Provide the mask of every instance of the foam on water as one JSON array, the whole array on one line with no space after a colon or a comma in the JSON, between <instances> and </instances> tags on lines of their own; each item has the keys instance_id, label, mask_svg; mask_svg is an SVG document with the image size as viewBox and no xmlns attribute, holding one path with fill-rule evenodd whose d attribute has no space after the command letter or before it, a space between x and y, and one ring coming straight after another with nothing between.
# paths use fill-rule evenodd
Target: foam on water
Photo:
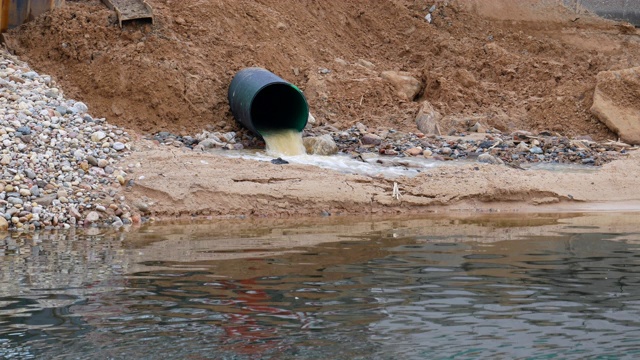
<instances>
[{"instance_id":1,"label":"foam on water","mask_svg":"<svg viewBox=\"0 0 640 360\"><path fill-rule=\"evenodd\" d=\"M371 176L381 176L387 178L394 178L402 176L412 177L417 175L424 170L438 166L444 166L444 163L426 159L377 157L370 159L365 162L355 159L348 155L340 154L330 156L312 155L303 154L305 155L287 156L280 157L293 164L310 165L333 170L343 173L364 175ZM273 160L273 156L264 152L245 150L236 152L227 151L223 152L224 156L250 160L265 161L269 161Z\"/></svg>"},{"instance_id":2,"label":"foam on water","mask_svg":"<svg viewBox=\"0 0 640 360\"><path fill-rule=\"evenodd\" d=\"M291 129L286 129L270 132L262 133L266 146L266 153L245 151L239 153L235 156L227 152L227 156L263 161L270 161L275 157L280 157L291 163L316 166L345 173L388 177L392 178L402 176L415 176L423 169L434 167L436 163L426 161L403 159L398 158L392 159L373 158L365 162L346 155L325 156L315 155L307 155L302 139L302 133Z\"/></svg>"},{"instance_id":3,"label":"foam on water","mask_svg":"<svg viewBox=\"0 0 640 360\"><path fill-rule=\"evenodd\" d=\"M445 166L459 166L476 162L472 160L460 160L453 162L445 162L419 157L409 157L369 156L365 159L358 159L347 155L341 154L330 156L308 155L302 141L302 133L292 129L286 129L262 133L266 146L266 153L254 150L224 151L220 153L227 157L261 161L271 161L275 156L294 164L310 165L345 173L372 176L380 176L386 178L396 178L402 176L413 177L430 168ZM550 164L543 163L530 165L526 167L535 170L574 172L585 172L594 171L599 169L582 165L564 164Z\"/></svg>"}]
</instances>

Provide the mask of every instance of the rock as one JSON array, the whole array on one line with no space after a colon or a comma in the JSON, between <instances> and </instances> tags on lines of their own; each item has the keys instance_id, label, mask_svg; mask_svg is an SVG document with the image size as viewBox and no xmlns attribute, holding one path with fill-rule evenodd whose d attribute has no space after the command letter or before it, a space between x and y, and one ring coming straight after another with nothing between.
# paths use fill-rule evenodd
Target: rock
<instances>
[{"instance_id":1,"label":"rock","mask_svg":"<svg viewBox=\"0 0 640 360\"><path fill-rule=\"evenodd\" d=\"M419 131L426 135L428 134L441 135L440 127L439 123L442 118L441 114L437 111L435 109L429 101L424 101L421 108L418 113L416 120L416 124Z\"/></svg>"},{"instance_id":2,"label":"rock","mask_svg":"<svg viewBox=\"0 0 640 360\"><path fill-rule=\"evenodd\" d=\"M81 217L81 215L78 210L74 206L70 206L68 210L70 215L74 218L76 219L80 219Z\"/></svg>"},{"instance_id":3,"label":"rock","mask_svg":"<svg viewBox=\"0 0 640 360\"><path fill-rule=\"evenodd\" d=\"M481 163L496 164L504 164L504 162L500 159L492 155L487 153L483 153L478 156L477 161Z\"/></svg>"},{"instance_id":4,"label":"rock","mask_svg":"<svg viewBox=\"0 0 640 360\"><path fill-rule=\"evenodd\" d=\"M477 83L477 81L473 74L466 69L462 68L463 69L458 69L455 73L454 77L459 83L465 87L469 88L475 86Z\"/></svg>"},{"instance_id":5,"label":"rock","mask_svg":"<svg viewBox=\"0 0 640 360\"><path fill-rule=\"evenodd\" d=\"M133 205L136 206L138 210L144 214L149 214L150 212L149 205L143 202L137 202Z\"/></svg>"},{"instance_id":6,"label":"rock","mask_svg":"<svg viewBox=\"0 0 640 360\"><path fill-rule=\"evenodd\" d=\"M0 164L5 165L9 165L12 159L10 155L9 154L4 154L0 160Z\"/></svg>"},{"instance_id":7,"label":"rock","mask_svg":"<svg viewBox=\"0 0 640 360\"><path fill-rule=\"evenodd\" d=\"M412 156L417 156L422 154L423 150L421 147L414 147L405 151L405 154Z\"/></svg>"},{"instance_id":8,"label":"rock","mask_svg":"<svg viewBox=\"0 0 640 360\"><path fill-rule=\"evenodd\" d=\"M6 200L10 203L16 205L22 205L24 203L23 200L17 197L10 197Z\"/></svg>"},{"instance_id":9,"label":"rock","mask_svg":"<svg viewBox=\"0 0 640 360\"><path fill-rule=\"evenodd\" d=\"M106 138L106 133L102 131L95 131L91 136L91 140L95 142L98 142Z\"/></svg>"},{"instance_id":10,"label":"rock","mask_svg":"<svg viewBox=\"0 0 640 360\"><path fill-rule=\"evenodd\" d=\"M323 155L332 155L338 153L338 147L334 140L329 134L326 134L321 136L315 137L307 137L303 139L303 143L308 154Z\"/></svg>"},{"instance_id":11,"label":"rock","mask_svg":"<svg viewBox=\"0 0 640 360\"><path fill-rule=\"evenodd\" d=\"M104 168L109 164L108 160L104 159L99 159L97 163L99 168Z\"/></svg>"},{"instance_id":12,"label":"rock","mask_svg":"<svg viewBox=\"0 0 640 360\"><path fill-rule=\"evenodd\" d=\"M47 207L51 205L54 199L55 200L57 198L57 194L49 194L36 199L35 200L36 203L42 206L46 206Z\"/></svg>"},{"instance_id":13,"label":"rock","mask_svg":"<svg viewBox=\"0 0 640 360\"><path fill-rule=\"evenodd\" d=\"M397 93L396 94L402 99L408 100L412 100L418 95L424 85L417 79L413 77L408 72L385 71L380 74L382 78L388 82L396 89Z\"/></svg>"},{"instance_id":14,"label":"rock","mask_svg":"<svg viewBox=\"0 0 640 360\"><path fill-rule=\"evenodd\" d=\"M597 83L594 94L591 112L611 130L617 134L622 141L633 145L640 145L640 101L637 94L640 93L640 67L633 68L615 71L604 71L599 73L596 78Z\"/></svg>"},{"instance_id":15,"label":"rock","mask_svg":"<svg viewBox=\"0 0 640 360\"><path fill-rule=\"evenodd\" d=\"M379 136L374 134L365 134L361 139L362 144L365 145L380 145L383 139Z\"/></svg>"},{"instance_id":16,"label":"rock","mask_svg":"<svg viewBox=\"0 0 640 360\"><path fill-rule=\"evenodd\" d=\"M535 154L542 154L545 152L540 148L541 147L535 146L529 149L529 151L530 153Z\"/></svg>"},{"instance_id":17,"label":"rock","mask_svg":"<svg viewBox=\"0 0 640 360\"><path fill-rule=\"evenodd\" d=\"M310 113L309 113L307 122L312 125L316 124L316 120L314 116Z\"/></svg>"},{"instance_id":18,"label":"rock","mask_svg":"<svg viewBox=\"0 0 640 360\"><path fill-rule=\"evenodd\" d=\"M432 151L428 149L424 149L422 154L423 156L423 157L427 158L432 156L433 154L433 152Z\"/></svg>"},{"instance_id":19,"label":"rock","mask_svg":"<svg viewBox=\"0 0 640 360\"><path fill-rule=\"evenodd\" d=\"M343 66L347 66L348 64L348 62L343 59L339 58L335 58L334 61L339 64Z\"/></svg>"},{"instance_id":20,"label":"rock","mask_svg":"<svg viewBox=\"0 0 640 360\"><path fill-rule=\"evenodd\" d=\"M275 159L272 159L271 162L273 164L280 165L289 164L289 162L279 157Z\"/></svg>"},{"instance_id":21,"label":"rock","mask_svg":"<svg viewBox=\"0 0 640 360\"><path fill-rule=\"evenodd\" d=\"M140 224L141 222L141 216L139 214L135 214L131 216L131 220L133 224Z\"/></svg>"},{"instance_id":22,"label":"rock","mask_svg":"<svg viewBox=\"0 0 640 360\"><path fill-rule=\"evenodd\" d=\"M21 133L23 135L30 135L31 133L31 129L27 126L21 126L17 128L17 131Z\"/></svg>"},{"instance_id":23,"label":"rock","mask_svg":"<svg viewBox=\"0 0 640 360\"><path fill-rule=\"evenodd\" d=\"M0 217L0 231L4 231L8 230L9 226L9 224L7 220L3 217Z\"/></svg>"},{"instance_id":24,"label":"rock","mask_svg":"<svg viewBox=\"0 0 640 360\"><path fill-rule=\"evenodd\" d=\"M125 149L125 145L121 142L114 142L112 146L113 149L117 151L121 151Z\"/></svg>"},{"instance_id":25,"label":"rock","mask_svg":"<svg viewBox=\"0 0 640 360\"><path fill-rule=\"evenodd\" d=\"M124 109L120 106L116 104L112 104L111 109L114 114L114 115L119 116L123 115L124 111Z\"/></svg>"},{"instance_id":26,"label":"rock","mask_svg":"<svg viewBox=\"0 0 640 360\"><path fill-rule=\"evenodd\" d=\"M87 161L90 165L94 166L98 166L98 160L93 156L89 155L88 157L87 155Z\"/></svg>"},{"instance_id":27,"label":"rock","mask_svg":"<svg viewBox=\"0 0 640 360\"><path fill-rule=\"evenodd\" d=\"M32 71L28 71L28 72L22 74L22 77L27 78L31 80L35 80L34 79L39 76L38 75L36 72Z\"/></svg>"},{"instance_id":28,"label":"rock","mask_svg":"<svg viewBox=\"0 0 640 360\"><path fill-rule=\"evenodd\" d=\"M476 122L470 129L469 127L469 131L479 133L486 133L487 131L486 127L483 126L480 122Z\"/></svg>"},{"instance_id":29,"label":"rock","mask_svg":"<svg viewBox=\"0 0 640 360\"><path fill-rule=\"evenodd\" d=\"M203 147L204 149L208 149L218 147L223 147L225 144L216 140L211 138L207 138L200 142L199 145Z\"/></svg>"},{"instance_id":30,"label":"rock","mask_svg":"<svg viewBox=\"0 0 640 360\"><path fill-rule=\"evenodd\" d=\"M515 150L522 152L526 152L530 150L529 149L528 145L524 142L520 142L516 147Z\"/></svg>"},{"instance_id":31,"label":"rock","mask_svg":"<svg viewBox=\"0 0 640 360\"><path fill-rule=\"evenodd\" d=\"M428 23L432 23L432 15L433 14L429 13L427 15L426 13L425 19Z\"/></svg>"},{"instance_id":32,"label":"rock","mask_svg":"<svg viewBox=\"0 0 640 360\"><path fill-rule=\"evenodd\" d=\"M85 220L85 224L89 224L94 223L98 221L100 217L100 215L98 212L94 211L91 211L86 215Z\"/></svg>"},{"instance_id":33,"label":"rock","mask_svg":"<svg viewBox=\"0 0 640 360\"><path fill-rule=\"evenodd\" d=\"M375 68L375 65L371 62L364 59L359 59L357 62L357 64L369 69L371 69Z\"/></svg>"},{"instance_id":34,"label":"rock","mask_svg":"<svg viewBox=\"0 0 640 360\"><path fill-rule=\"evenodd\" d=\"M75 112L82 114L87 112L88 110L88 109L87 105L81 102L76 102L73 106L73 110L74 108Z\"/></svg>"}]
</instances>

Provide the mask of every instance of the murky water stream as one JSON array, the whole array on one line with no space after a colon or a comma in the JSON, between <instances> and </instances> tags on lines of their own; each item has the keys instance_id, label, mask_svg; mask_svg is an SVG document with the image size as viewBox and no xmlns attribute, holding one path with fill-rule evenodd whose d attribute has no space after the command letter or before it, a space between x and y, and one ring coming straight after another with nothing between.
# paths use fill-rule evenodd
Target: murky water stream
<instances>
[{"instance_id":1,"label":"murky water stream","mask_svg":"<svg viewBox=\"0 0 640 360\"><path fill-rule=\"evenodd\" d=\"M5 237L0 267L0 357L15 359L301 359L432 359L637 358L640 354L640 214L594 214L520 215L399 220L331 218L302 222L271 221L255 222L232 220L210 224L159 225L128 232L101 230Z\"/></svg>"}]
</instances>

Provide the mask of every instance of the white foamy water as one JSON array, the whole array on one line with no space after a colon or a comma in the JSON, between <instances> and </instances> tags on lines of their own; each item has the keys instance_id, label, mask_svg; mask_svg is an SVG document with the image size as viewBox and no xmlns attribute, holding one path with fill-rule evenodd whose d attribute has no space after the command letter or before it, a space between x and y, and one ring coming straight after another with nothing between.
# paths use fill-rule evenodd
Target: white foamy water
<instances>
[{"instance_id":1,"label":"white foamy water","mask_svg":"<svg viewBox=\"0 0 640 360\"><path fill-rule=\"evenodd\" d=\"M262 134L266 144L266 152L251 150L229 151L213 151L226 157L260 161L270 161L276 158L281 158L293 164L309 165L332 170L342 173L372 176L380 176L386 178L395 178L403 176L413 177L430 168L445 166L459 166L476 162L472 160L460 160L452 162L445 162L419 157L405 157L373 156L369 153L366 160L353 158L348 155L341 154L330 156L308 155L302 141L302 133L295 130L287 129ZM526 166L533 170L561 171L570 172L582 172L593 171L592 167L587 167L583 165L561 164L546 164L533 164Z\"/></svg>"},{"instance_id":2,"label":"white foamy water","mask_svg":"<svg viewBox=\"0 0 640 360\"><path fill-rule=\"evenodd\" d=\"M343 154L329 156L313 155L306 155L289 156L279 156L291 164L310 165L332 170L342 173L349 174L355 174L371 176L381 176L387 178L394 178L402 176L412 177L417 175L423 171L438 166L443 166L450 165L442 162L420 158L392 158L379 156L364 162ZM217 153L227 157L259 161L270 161L274 158L272 155L259 151L243 150L241 151L219 151Z\"/></svg>"}]
</instances>

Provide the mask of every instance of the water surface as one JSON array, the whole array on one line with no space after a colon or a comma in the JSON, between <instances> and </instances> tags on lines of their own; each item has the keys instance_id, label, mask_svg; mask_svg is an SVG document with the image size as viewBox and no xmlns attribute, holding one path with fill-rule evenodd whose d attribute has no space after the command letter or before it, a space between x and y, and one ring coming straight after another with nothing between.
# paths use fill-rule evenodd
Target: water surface
<instances>
[{"instance_id":1,"label":"water surface","mask_svg":"<svg viewBox=\"0 0 640 360\"><path fill-rule=\"evenodd\" d=\"M0 357L15 359L251 359L263 358L342 359L549 359L634 359L640 355L640 213L462 217L401 220L329 218L307 222L253 222L232 220L210 224L157 225L128 232L92 229L83 233L15 234L4 239L0 279Z\"/></svg>"}]
</instances>

